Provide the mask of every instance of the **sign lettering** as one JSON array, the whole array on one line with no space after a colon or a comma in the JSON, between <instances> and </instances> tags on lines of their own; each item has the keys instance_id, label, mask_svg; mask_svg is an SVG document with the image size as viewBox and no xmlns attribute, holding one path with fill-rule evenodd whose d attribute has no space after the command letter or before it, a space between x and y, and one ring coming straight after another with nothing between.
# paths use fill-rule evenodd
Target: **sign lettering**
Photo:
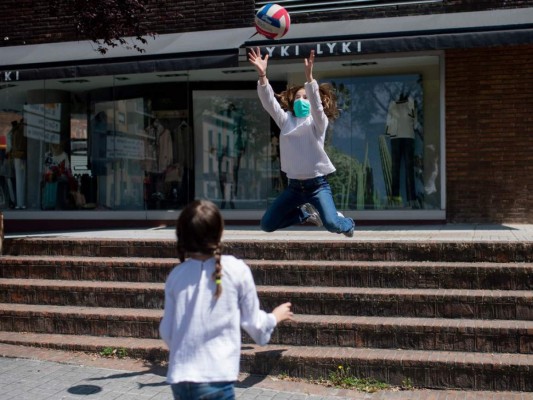
<instances>
[{"instance_id":1,"label":"sign lettering","mask_svg":"<svg viewBox=\"0 0 533 400\"><path fill-rule=\"evenodd\" d=\"M19 79L19 71L4 71L0 72L0 81L5 82L14 81L18 81Z\"/></svg>"},{"instance_id":2,"label":"sign lettering","mask_svg":"<svg viewBox=\"0 0 533 400\"><path fill-rule=\"evenodd\" d=\"M261 49L263 53L266 51L270 58L282 59L295 58L300 57L301 54L307 56L311 50L314 50L316 55L327 56L349 55L362 52L362 41L343 41L341 42L332 42L309 44L279 45L280 46L267 46Z\"/></svg>"}]
</instances>

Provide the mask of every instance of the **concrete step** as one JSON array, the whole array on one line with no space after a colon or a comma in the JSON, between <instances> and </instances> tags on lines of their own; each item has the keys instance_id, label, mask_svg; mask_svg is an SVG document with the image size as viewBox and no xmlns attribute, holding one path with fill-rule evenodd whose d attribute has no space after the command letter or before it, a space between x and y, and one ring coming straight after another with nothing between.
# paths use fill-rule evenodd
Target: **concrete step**
<instances>
[{"instance_id":1,"label":"concrete step","mask_svg":"<svg viewBox=\"0 0 533 400\"><path fill-rule=\"evenodd\" d=\"M352 375L360 377L370 377L396 385L401 385L404 380L409 379L416 387L437 388L459 388L468 390L521 391L533 391L533 357L528 354L504 354L434 351L360 348L271 345L261 347L254 345L245 345L242 350L241 369L250 373L265 375L285 374L292 376L320 378L328 375L332 371L338 371L340 365L345 369L350 368Z\"/></svg>"},{"instance_id":2,"label":"concrete step","mask_svg":"<svg viewBox=\"0 0 533 400\"><path fill-rule=\"evenodd\" d=\"M351 371L355 376L370 377L396 385L401 385L408 378L414 386L421 387L443 389L452 387L471 390L514 391L529 392L533 391L533 359L530 355L516 354L503 354L437 351L328 347L273 345L261 346L246 344L242 347L241 360L241 372L262 375L274 375L285 374L296 377L313 378L326 378L331 372L338 371L340 366ZM104 348L125 349L126 354L153 360L165 360L168 352L160 340L135 339L118 337L112 338L70 335L0 332L0 342L19 345L81 351L101 352Z\"/></svg>"},{"instance_id":3,"label":"concrete step","mask_svg":"<svg viewBox=\"0 0 533 400\"><path fill-rule=\"evenodd\" d=\"M252 240L223 240L225 254L232 254L244 259L287 260L328 260L361 261L428 261L461 262L533 262L533 242L506 242L482 241L477 242L409 241L402 241L400 237L398 241L344 241ZM3 255L42 255L65 256L107 257L142 257L177 258L175 239L129 239L46 237L23 237L21 238L5 238L3 245Z\"/></svg>"},{"instance_id":4,"label":"concrete step","mask_svg":"<svg viewBox=\"0 0 533 400\"><path fill-rule=\"evenodd\" d=\"M386 317L313 315L297 314L294 320L279 325L272 335L271 343L289 345L322 346L416 350L487 352L533 354L533 321L486 320L433 318ZM252 343L248 337L246 343Z\"/></svg>"},{"instance_id":5,"label":"concrete step","mask_svg":"<svg viewBox=\"0 0 533 400\"><path fill-rule=\"evenodd\" d=\"M16 256L5 255L0 257L0 278L79 280L92 281L90 280L140 282L164 282L174 266L179 263L179 259L165 258L135 257L124 258L120 257L92 257L70 256L48 256L38 255L28 256L24 255Z\"/></svg>"},{"instance_id":6,"label":"concrete step","mask_svg":"<svg viewBox=\"0 0 533 400\"><path fill-rule=\"evenodd\" d=\"M290 301L293 305L294 312L301 314L369 316L396 316L426 318L460 318L483 319L508 319L533 320L533 291L525 291L442 289L367 288L329 287L261 286L257 286L262 306L266 309L271 309L281 302Z\"/></svg>"},{"instance_id":7,"label":"concrete step","mask_svg":"<svg viewBox=\"0 0 533 400\"><path fill-rule=\"evenodd\" d=\"M533 322L529 321L432 319L426 318L333 316L299 314L295 316L295 320L281 324L275 329L270 343L298 346L361 347L393 349L484 352L533 354ZM162 310L60 306L10 304L0 304L0 330L10 332L59 333L69 335L93 335L111 337L115 336L157 339L159 322L162 315ZM245 333L244 343L253 343Z\"/></svg>"},{"instance_id":8,"label":"concrete step","mask_svg":"<svg viewBox=\"0 0 533 400\"><path fill-rule=\"evenodd\" d=\"M303 314L368 316L396 316L426 318L452 318L533 320L533 291L525 291L442 289L365 288L332 287L256 286L263 309L270 310L286 300L292 302L294 313ZM65 305L92 307L142 308L162 309L164 305L164 283L77 281L22 279L0 279L0 302L8 303Z\"/></svg>"},{"instance_id":9,"label":"concrete step","mask_svg":"<svg viewBox=\"0 0 533 400\"><path fill-rule=\"evenodd\" d=\"M128 357L138 358L153 361L164 361L168 359L168 351L164 342L160 339L150 339L142 338L80 335L45 333L23 332L0 331L0 343L24 346L38 347L70 351L80 351L94 353L98 354L105 349L126 349L126 353Z\"/></svg>"},{"instance_id":10,"label":"concrete step","mask_svg":"<svg viewBox=\"0 0 533 400\"><path fill-rule=\"evenodd\" d=\"M53 333L58 334L143 338L154 339L159 337L159 323L162 316L162 310L155 310L128 308L85 307L25 304L0 304L0 331L17 332Z\"/></svg>"},{"instance_id":11,"label":"concrete step","mask_svg":"<svg viewBox=\"0 0 533 400\"><path fill-rule=\"evenodd\" d=\"M164 283L142 282L73 281L69 280L25 279L0 279L0 302L5 303L56 305L56 306L67 305L83 307L106 307L152 309L163 309L164 301Z\"/></svg>"},{"instance_id":12,"label":"concrete step","mask_svg":"<svg viewBox=\"0 0 533 400\"><path fill-rule=\"evenodd\" d=\"M389 261L340 261L300 260L286 261L264 260L245 260L252 270L256 284L260 285L327 286L354 287L472 289L513 290L533 290L533 263L495 263L411 262ZM165 258L133 257L126 258L108 257L51 256L1 256L0 261L0 278L121 281L130 282L164 282L172 268L179 263L179 259Z\"/></svg>"},{"instance_id":13,"label":"concrete step","mask_svg":"<svg viewBox=\"0 0 533 400\"><path fill-rule=\"evenodd\" d=\"M411 288L473 289L528 290L533 290L533 263L450 262L435 261L429 262L397 261L341 261L301 260L288 261L284 260L245 260L253 272L255 283L261 285L325 286Z\"/></svg>"}]
</instances>

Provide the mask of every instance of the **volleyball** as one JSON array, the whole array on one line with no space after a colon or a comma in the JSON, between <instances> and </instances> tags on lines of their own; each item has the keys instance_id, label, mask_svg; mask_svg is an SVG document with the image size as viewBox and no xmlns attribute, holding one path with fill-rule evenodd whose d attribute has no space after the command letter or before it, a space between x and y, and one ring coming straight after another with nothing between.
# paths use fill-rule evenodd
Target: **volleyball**
<instances>
[{"instance_id":1,"label":"volleyball","mask_svg":"<svg viewBox=\"0 0 533 400\"><path fill-rule=\"evenodd\" d=\"M285 8L277 4L269 3L260 8L256 14L255 19L255 24L257 32L268 39L279 39L286 35L290 27L290 18L289 14Z\"/></svg>"}]
</instances>

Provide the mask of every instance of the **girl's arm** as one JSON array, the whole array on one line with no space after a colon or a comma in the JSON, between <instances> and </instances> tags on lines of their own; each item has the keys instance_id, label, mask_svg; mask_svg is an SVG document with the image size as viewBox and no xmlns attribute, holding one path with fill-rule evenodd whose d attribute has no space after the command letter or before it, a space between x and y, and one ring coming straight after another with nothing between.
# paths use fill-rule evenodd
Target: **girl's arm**
<instances>
[{"instance_id":1,"label":"girl's arm","mask_svg":"<svg viewBox=\"0 0 533 400\"><path fill-rule=\"evenodd\" d=\"M309 58L304 59L306 80L305 87L307 97L310 102L311 113L315 129L315 135L320 136L325 134L329 121L325 113L320 96L319 91L318 83L313 77L313 71L315 55L314 50L311 50Z\"/></svg>"},{"instance_id":2,"label":"girl's arm","mask_svg":"<svg viewBox=\"0 0 533 400\"><path fill-rule=\"evenodd\" d=\"M258 73L258 94L261 102L264 108L275 121L279 128L281 128L285 122L287 118L286 112L281 107L275 97L273 90L270 85L267 78L268 54L263 57L261 55L260 48L258 47L255 49L251 49L248 58L249 62L254 66Z\"/></svg>"},{"instance_id":3,"label":"girl's arm","mask_svg":"<svg viewBox=\"0 0 533 400\"><path fill-rule=\"evenodd\" d=\"M162 319L160 323L159 330L160 336L170 349L170 345L172 336L172 327L174 323L175 311L175 302L170 293L170 288L167 281L165 289L164 313Z\"/></svg>"},{"instance_id":4,"label":"girl's arm","mask_svg":"<svg viewBox=\"0 0 533 400\"><path fill-rule=\"evenodd\" d=\"M285 308L276 308L274 313L267 313L259 308L260 306L255 284L251 272L248 267L244 275L244 280L240 290L239 301L239 305L241 316L241 326L252 338L258 345L264 345L268 343L272 333L278 322L292 317L289 306L285 305Z\"/></svg>"}]
</instances>

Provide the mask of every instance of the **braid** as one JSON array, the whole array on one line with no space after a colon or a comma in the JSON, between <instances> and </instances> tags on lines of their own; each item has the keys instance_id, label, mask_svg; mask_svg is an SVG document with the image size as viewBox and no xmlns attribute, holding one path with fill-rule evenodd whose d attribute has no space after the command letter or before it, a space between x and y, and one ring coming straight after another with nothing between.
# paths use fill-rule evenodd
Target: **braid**
<instances>
[{"instance_id":1,"label":"braid","mask_svg":"<svg viewBox=\"0 0 533 400\"><path fill-rule=\"evenodd\" d=\"M220 296L222 292L222 286L221 282L222 278L222 274L221 253L222 253L221 249L221 245L222 244L218 243L214 252L215 260L215 270L213 273L213 279L215 280L216 286L215 298L218 299Z\"/></svg>"},{"instance_id":2,"label":"braid","mask_svg":"<svg viewBox=\"0 0 533 400\"><path fill-rule=\"evenodd\" d=\"M186 252L184 248L183 244L178 238L177 247L177 254L180 261L182 264L185 260L186 256Z\"/></svg>"},{"instance_id":3,"label":"braid","mask_svg":"<svg viewBox=\"0 0 533 400\"><path fill-rule=\"evenodd\" d=\"M177 253L181 262L185 262L186 258L193 254L212 257L214 254L215 262L215 270L212 275L213 279L216 284L216 290L214 296L217 300L220 296L222 291L221 281L222 277L222 270L221 259L222 247L221 243L224 226L224 221L217 206L209 200L195 200L187 205L182 211L178 217L176 225L177 247Z\"/></svg>"}]
</instances>

